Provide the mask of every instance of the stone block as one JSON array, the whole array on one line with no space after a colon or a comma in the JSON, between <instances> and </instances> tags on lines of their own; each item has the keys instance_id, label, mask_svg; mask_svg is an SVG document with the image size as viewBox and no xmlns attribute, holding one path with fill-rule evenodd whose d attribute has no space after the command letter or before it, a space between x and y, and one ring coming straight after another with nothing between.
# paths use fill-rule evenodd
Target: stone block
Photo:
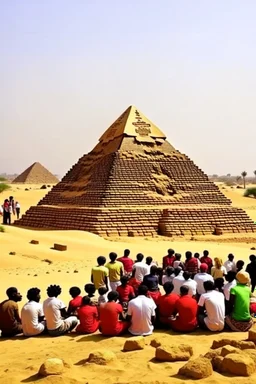
<instances>
[{"instance_id":1,"label":"stone block","mask_svg":"<svg viewBox=\"0 0 256 384\"><path fill-rule=\"evenodd\" d=\"M54 244L53 248L56 250L61 251L66 251L67 250L67 246L65 245L63 245L55 243Z\"/></svg>"}]
</instances>

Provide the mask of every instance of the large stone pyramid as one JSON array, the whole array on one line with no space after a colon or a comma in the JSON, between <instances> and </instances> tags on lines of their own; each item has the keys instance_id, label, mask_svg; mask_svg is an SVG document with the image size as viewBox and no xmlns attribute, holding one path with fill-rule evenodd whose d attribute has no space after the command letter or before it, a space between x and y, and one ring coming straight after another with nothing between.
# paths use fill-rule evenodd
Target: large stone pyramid
<instances>
[{"instance_id":1,"label":"large stone pyramid","mask_svg":"<svg viewBox=\"0 0 256 384\"><path fill-rule=\"evenodd\" d=\"M43 166L38 162L35 162L23 172L12 181L12 183L17 183L36 184L55 184L59 182L59 180Z\"/></svg>"},{"instance_id":2,"label":"large stone pyramid","mask_svg":"<svg viewBox=\"0 0 256 384\"><path fill-rule=\"evenodd\" d=\"M68 229L89 231L104 236L149 236L159 234L170 236L175 235L195 235L212 234L217 228L224 233L241 232L251 232L255 231L255 225L243 210L232 207L230 202L208 178L186 155L182 154L169 144L164 133L151 122L135 107L131 106L113 123L101 137L95 148L89 153L80 158L77 162L64 177L39 203L36 207L31 207L16 225L27 227L64 230Z\"/></svg>"}]
</instances>

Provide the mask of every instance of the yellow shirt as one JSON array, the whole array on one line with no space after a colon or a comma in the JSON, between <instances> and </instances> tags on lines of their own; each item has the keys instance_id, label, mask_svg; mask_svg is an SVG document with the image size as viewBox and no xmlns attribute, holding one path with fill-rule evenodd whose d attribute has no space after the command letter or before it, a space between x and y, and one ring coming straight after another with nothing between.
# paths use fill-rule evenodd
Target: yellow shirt
<instances>
[{"instance_id":1,"label":"yellow shirt","mask_svg":"<svg viewBox=\"0 0 256 384\"><path fill-rule=\"evenodd\" d=\"M97 267L93 267L91 273L93 277L93 282L95 286L96 289L98 289L101 287L105 287L105 278L108 277L109 273L108 268L107 268L104 266L95 266Z\"/></svg>"},{"instance_id":2,"label":"yellow shirt","mask_svg":"<svg viewBox=\"0 0 256 384\"><path fill-rule=\"evenodd\" d=\"M106 264L106 268L108 268L109 272L109 278L110 282L115 282L120 281L121 273L121 272L123 269L123 265L121 262L117 261L113 262L115 263L108 262L110 263Z\"/></svg>"}]
</instances>

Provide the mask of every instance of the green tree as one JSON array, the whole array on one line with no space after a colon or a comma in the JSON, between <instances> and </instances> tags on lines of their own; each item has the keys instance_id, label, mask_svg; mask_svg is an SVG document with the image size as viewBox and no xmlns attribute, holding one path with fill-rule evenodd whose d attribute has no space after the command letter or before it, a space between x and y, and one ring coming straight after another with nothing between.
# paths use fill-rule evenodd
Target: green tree
<instances>
[{"instance_id":1,"label":"green tree","mask_svg":"<svg viewBox=\"0 0 256 384\"><path fill-rule=\"evenodd\" d=\"M244 189L246 188L246 179L247 173L248 172L244 171L241 173L242 179L243 177Z\"/></svg>"},{"instance_id":2,"label":"green tree","mask_svg":"<svg viewBox=\"0 0 256 384\"><path fill-rule=\"evenodd\" d=\"M4 183L0 183L0 193L1 193L9 189L11 187L9 185Z\"/></svg>"}]
</instances>

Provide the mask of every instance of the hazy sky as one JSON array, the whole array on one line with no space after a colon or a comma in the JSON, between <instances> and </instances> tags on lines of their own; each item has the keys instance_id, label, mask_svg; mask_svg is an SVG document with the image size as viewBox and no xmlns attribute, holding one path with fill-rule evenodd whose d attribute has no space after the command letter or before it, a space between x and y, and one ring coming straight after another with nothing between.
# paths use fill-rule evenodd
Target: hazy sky
<instances>
[{"instance_id":1,"label":"hazy sky","mask_svg":"<svg viewBox=\"0 0 256 384\"><path fill-rule=\"evenodd\" d=\"M1 135L0 172L19 173L35 161L39 161L55 174L63 175L83 154L94 148L102 132L132 103L165 132L169 140L176 148L190 156L206 173L239 174L246 169L250 175L256 167L256 0L250 0L72 0L0 0L0 129Z\"/></svg>"}]
</instances>

